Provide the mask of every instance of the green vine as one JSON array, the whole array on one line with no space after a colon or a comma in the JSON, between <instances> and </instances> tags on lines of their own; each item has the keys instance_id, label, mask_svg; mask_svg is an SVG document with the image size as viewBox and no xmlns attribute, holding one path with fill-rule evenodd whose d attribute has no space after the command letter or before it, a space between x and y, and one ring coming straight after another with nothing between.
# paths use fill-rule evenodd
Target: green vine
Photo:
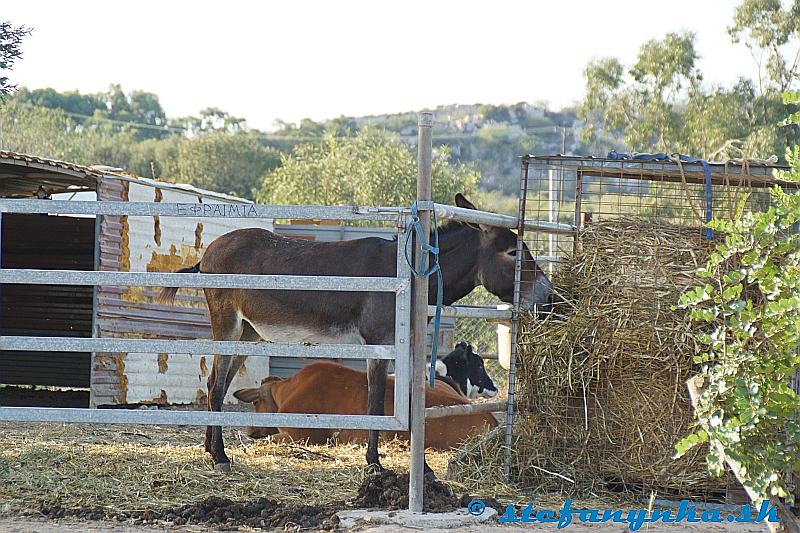
<instances>
[{"instance_id":1,"label":"green vine","mask_svg":"<svg viewBox=\"0 0 800 533\"><path fill-rule=\"evenodd\" d=\"M800 471L800 399L790 385L800 362L798 347L800 334L800 194L788 194L776 185L770 192L773 206L765 212L743 214L730 221L715 220L709 226L725 237L699 273L707 282L687 291L680 297L678 308L690 310L690 320L697 326L696 339L706 350L694 357L702 366L703 391L695 410L699 428L676 445L678 457L698 444L710 443L707 459L710 472L719 475L723 472L726 458L739 462L741 481L761 498L782 497L793 500L786 483L787 474ZM796 146L786 152L791 170L778 172L778 177L788 181L800 181L800 149ZM800 92L784 94L785 104L800 104ZM786 124L800 124L800 113L787 118Z\"/></svg>"},{"instance_id":2,"label":"green vine","mask_svg":"<svg viewBox=\"0 0 800 533\"><path fill-rule=\"evenodd\" d=\"M726 457L740 463L743 483L764 499L773 496L790 498L784 475L800 468L800 397L792 390L790 381L800 362L797 351L800 338L800 235L796 231L800 215L800 195L788 194L777 186L770 191L774 205L765 212L744 214L731 221L713 221L710 226L725 237L699 273L708 282L683 293L677 308L688 309L693 323L698 326L696 338L706 351L695 356L695 361L702 364L703 392L695 409L700 428L675 445L679 456L698 444L710 442L707 459L710 472L719 475L723 472ZM799 178L800 173L796 170L786 177Z\"/></svg>"}]
</instances>

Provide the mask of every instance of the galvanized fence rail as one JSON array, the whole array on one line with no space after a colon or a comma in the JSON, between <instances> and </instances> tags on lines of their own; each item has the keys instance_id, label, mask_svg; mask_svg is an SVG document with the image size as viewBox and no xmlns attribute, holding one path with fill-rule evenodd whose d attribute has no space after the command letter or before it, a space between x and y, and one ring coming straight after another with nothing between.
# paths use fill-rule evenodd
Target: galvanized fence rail
<instances>
[{"instance_id":1,"label":"galvanized fence rail","mask_svg":"<svg viewBox=\"0 0 800 533\"><path fill-rule=\"evenodd\" d=\"M0 284L38 284L135 286L197 288L234 288L288 290L387 292L395 294L395 345L312 345L281 343L203 340L177 340L11 336L0 336L0 351L21 350L40 352L67 351L150 353L170 352L175 353L351 359L387 359L395 361L395 416L375 416L222 412L192 411L9 407L0 407L0 420L119 424L207 425L408 430L409 418L411 275L405 260L402 237L397 238L396 277L299 276L50 270L0 268ZM198 204L127 202L94 202L21 199L0 199L0 213L37 213L67 215L166 216L207 218L305 218L348 220L394 221L400 237L404 230L408 208L323 207L311 206L271 206L244 204Z\"/></svg>"}]
</instances>

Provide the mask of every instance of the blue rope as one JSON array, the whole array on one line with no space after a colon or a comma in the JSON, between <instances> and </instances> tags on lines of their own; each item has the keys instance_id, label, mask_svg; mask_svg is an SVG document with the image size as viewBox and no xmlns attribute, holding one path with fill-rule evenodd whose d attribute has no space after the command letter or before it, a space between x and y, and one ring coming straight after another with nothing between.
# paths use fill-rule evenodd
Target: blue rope
<instances>
[{"instance_id":1,"label":"blue rope","mask_svg":"<svg viewBox=\"0 0 800 533\"><path fill-rule=\"evenodd\" d=\"M682 162L693 163L701 163L703 167L705 180L705 215L706 223L710 222L713 217L713 204L712 185L710 167L706 160L698 159L676 153L678 159ZM624 153L619 153L615 151L610 151L607 158L617 160L634 160L663 161L670 160L670 157L664 153L649 154L643 153L631 155ZM713 230L707 226L705 236L707 240L713 240Z\"/></svg>"},{"instance_id":2,"label":"blue rope","mask_svg":"<svg viewBox=\"0 0 800 533\"><path fill-rule=\"evenodd\" d=\"M435 209L432 210L433 216L433 246L427 243L428 236L424 234L422 226L419 220L417 203L415 201L411 207L412 218L406 229L404 253L406 261L415 276L427 278L436 272L437 278L437 296L432 344L432 349L430 369L428 379L429 386L433 388L435 381L437 356L443 299L443 280L439 263L439 245L438 226ZM421 245L421 260L420 271L416 270L409 254L409 244L415 232ZM433 257L430 269L427 268L429 252Z\"/></svg>"}]
</instances>

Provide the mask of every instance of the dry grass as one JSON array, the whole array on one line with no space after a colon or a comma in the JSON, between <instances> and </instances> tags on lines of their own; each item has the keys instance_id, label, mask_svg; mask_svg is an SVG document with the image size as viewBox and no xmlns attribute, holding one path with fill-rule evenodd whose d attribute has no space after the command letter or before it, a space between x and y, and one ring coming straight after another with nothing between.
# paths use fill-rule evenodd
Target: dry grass
<instances>
[{"instance_id":1,"label":"dry grass","mask_svg":"<svg viewBox=\"0 0 800 533\"><path fill-rule=\"evenodd\" d=\"M36 514L43 505L59 505L66 508L99 507L115 512L127 512L181 505L200 500L212 494L238 500L266 497L285 502L323 503L349 500L355 496L364 474L365 447L361 445L313 446L274 444L264 441L251 441L237 429L225 429L227 452L232 459L233 471L229 474L215 472L202 445L204 428L133 426L97 426L57 424L0 424L0 513ZM384 466L401 471L407 471L408 443L393 441L381 446ZM444 475L448 453L428 453L428 462L437 473Z\"/></svg>"},{"instance_id":2,"label":"dry grass","mask_svg":"<svg viewBox=\"0 0 800 533\"><path fill-rule=\"evenodd\" d=\"M520 482L543 491L591 492L612 489L652 491L687 497L702 497L725 490L728 480L708 476L701 448L678 460L672 459L675 443L687 433L693 417L684 382L697 371L691 359L697 352L685 312L672 309L682 291L698 282L693 270L705 262L712 248L698 228L686 228L631 219L589 224L580 237L580 248L572 259L560 268L553 280L564 302L544 321L529 317L522 320L518 348L517 405L521 415L515 427L515 471Z\"/></svg>"},{"instance_id":3,"label":"dry grass","mask_svg":"<svg viewBox=\"0 0 800 533\"><path fill-rule=\"evenodd\" d=\"M365 445L311 446L280 444L250 440L237 429L225 429L226 449L233 462L233 471L229 474L215 472L202 444L205 429L164 426L106 426L45 423L25 424L0 422L0 515L38 515L41 508L58 506L68 509L102 508L110 515L180 506L214 495L241 501L265 497L283 502L324 504L339 501L352 501L364 476ZM502 453L499 442L484 441L482 454L468 456L469 468L455 468L448 474L448 461L454 453L427 451L427 461L441 479L458 494L467 493L484 497L493 496L506 503L519 503L532 499L530 494L502 481ZM401 473L408 470L408 442L392 441L381 445L382 463ZM555 496L536 500L541 503L559 504L563 501ZM580 499L587 506L597 500Z\"/></svg>"}]
</instances>

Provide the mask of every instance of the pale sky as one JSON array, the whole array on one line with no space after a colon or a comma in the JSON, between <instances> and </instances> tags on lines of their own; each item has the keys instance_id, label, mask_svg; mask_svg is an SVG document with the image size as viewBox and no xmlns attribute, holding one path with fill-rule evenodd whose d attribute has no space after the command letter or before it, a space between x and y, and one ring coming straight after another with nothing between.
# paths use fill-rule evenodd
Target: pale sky
<instances>
[{"instance_id":1,"label":"pale sky","mask_svg":"<svg viewBox=\"0 0 800 533\"><path fill-rule=\"evenodd\" d=\"M50 86L60 90L103 91L112 83L156 93L169 117L193 114L210 105L247 119L250 126L272 131L275 118L291 121L418 110L444 104L547 102L554 108L580 101L583 91L582 69L591 58L615 55L629 65L643 41L686 28L696 32L701 67L707 82L728 84L739 75L756 76L756 67L745 46L732 44L726 32L738 0L672 0L661 2L643 0L455 1L429 0L315 1L152 1L4 0L0 17L35 29L23 44L23 56L11 73L12 82L34 88Z\"/></svg>"}]
</instances>

